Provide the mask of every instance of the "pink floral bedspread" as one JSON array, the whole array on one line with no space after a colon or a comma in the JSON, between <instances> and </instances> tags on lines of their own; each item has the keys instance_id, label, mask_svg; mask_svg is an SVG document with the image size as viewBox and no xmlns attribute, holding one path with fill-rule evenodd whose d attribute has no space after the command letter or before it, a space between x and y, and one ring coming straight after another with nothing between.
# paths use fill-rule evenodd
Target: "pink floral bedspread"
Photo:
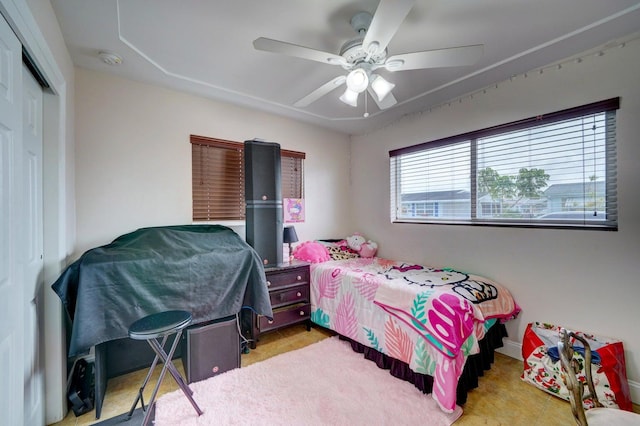
<instances>
[{"instance_id":1,"label":"pink floral bedspread","mask_svg":"<svg viewBox=\"0 0 640 426\"><path fill-rule=\"evenodd\" d=\"M515 317L520 309L507 289L488 279L449 269L441 269L380 258L357 258L353 259L311 264L311 287L312 321L392 357L407 363L412 370L418 373L431 375L434 379L432 396L444 411L451 412L456 408L456 387L468 355L480 352L478 342L497 320L506 320Z\"/></svg>"}]
</instances>

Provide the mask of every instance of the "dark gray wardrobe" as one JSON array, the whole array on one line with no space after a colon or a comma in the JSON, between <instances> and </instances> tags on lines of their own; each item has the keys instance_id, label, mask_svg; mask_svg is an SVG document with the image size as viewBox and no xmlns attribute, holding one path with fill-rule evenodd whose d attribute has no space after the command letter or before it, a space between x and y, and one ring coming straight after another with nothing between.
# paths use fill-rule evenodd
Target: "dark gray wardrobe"
<instances>
[{"instance_id":1,"label":"dark gray wardrobe","mask_svg":"<svg viewBox=\"0 0 640 426\"><path fill-rule=\"evenodd\" d=\"M281 187L281 168L280 145L276 143L253 140L247 140L244 144L246 217L246 242L253 247L261 257L265 266L276 266L283 263L283 211Z\"/></svg>"}]
</instances>

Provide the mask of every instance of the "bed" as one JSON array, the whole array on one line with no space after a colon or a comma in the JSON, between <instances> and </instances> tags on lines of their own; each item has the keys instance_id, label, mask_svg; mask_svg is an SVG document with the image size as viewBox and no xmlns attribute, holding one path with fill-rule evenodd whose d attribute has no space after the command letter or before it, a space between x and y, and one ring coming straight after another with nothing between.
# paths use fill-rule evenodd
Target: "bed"
<instances>
[{"instance_id":1,"label":"bed","mask_svg":"<svg viewBox=\"0 0 640 426\"><path fill-rule=\"evenodd\" d=\"M502 337L506 336L504 322L516 316L520 309L506 288L488 279L447 268L442 269L376 257L367 258L352 256L341 260L315 260L311 267L311 318L314 323L337 332L341 336L351 341L353 349L363 353L380 366L391 370L391 374L412 382L425 393L430 393L444 411L451 412L459 405L465 404L467 390L477 386L477 379L493 360L493 349L502 346Z\"/></svg>"}]
</instances>

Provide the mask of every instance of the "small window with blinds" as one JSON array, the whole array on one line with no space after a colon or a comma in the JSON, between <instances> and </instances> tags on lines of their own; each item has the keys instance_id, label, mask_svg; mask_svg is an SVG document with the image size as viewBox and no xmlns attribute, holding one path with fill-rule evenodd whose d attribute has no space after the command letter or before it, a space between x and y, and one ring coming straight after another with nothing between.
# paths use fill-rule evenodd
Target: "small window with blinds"
<instances>
[{"instance_id":1,"label":"small window with blinds","mask_svg":"<svg viewBox=\"0 0 640 426\"><path fill-rule=\"evenodd\" d=\"M243 143L200 136L191 135L190 139L192 147L192 213L194 221L224 221L245 220L244 166ZM304 189L303 161L306 153L281 149L281 181L283 198L304 198Z\"/></svg>"},{"instance_id":2,"label":"small window with blinds","mask_svg":"<svg viewBox=\"0 0 640 426\"><path fill-rule=\"evenodd\" d=\"M229 220L245 220L245 212L243 144L236 142L191 135L192 151L192 182L193 220L198 221Z\"/></svg>"},{"instance_id":3,"label":"small window with blinds","mask_svg":"<svg viewBox=\"0 0 640 426\"><path fill-rule=\"evenodd\" d=\"M304 198L303 171L303 161L305 158L305 153L301 152L286 150L281 150L281 176L282 198Z\"/></svg>"},{"instance_id":4,"label":"small window with blinds","mask_svg":"<svg viewBox=\"0 0 640 426\"><path fill-rule=\"evenodd\" d=\"M619 107L619 98L608 100L409 147L390 151L391 207L391 219L395 222L454 223L470 224L610 229L617 230L616 149L616 111Z\"/></svg>"}]
</instances>

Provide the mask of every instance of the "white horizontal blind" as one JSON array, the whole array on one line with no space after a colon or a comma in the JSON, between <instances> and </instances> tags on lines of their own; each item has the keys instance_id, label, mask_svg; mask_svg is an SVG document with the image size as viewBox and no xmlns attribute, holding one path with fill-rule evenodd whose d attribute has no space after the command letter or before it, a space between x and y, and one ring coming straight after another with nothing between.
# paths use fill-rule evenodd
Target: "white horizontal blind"
<instances>
[{"instance_id":1,"label":"white horizontal blind","mask_svg":"<svg viewBox=\"0 0 640 426\"><path fill-rule=\"evenodd\" d=\"M477 217L483 219L513 220L596 223L606 222L607 202L606 192L607 172L607 130L611 135L614 129L607 129L605 113L598 113L478 139L477 144Z\"/></svg>"},{"instance_id":2,"label":"white horizontal blind","mask_svg":"<svg viewBox=\"0 0 640 426\"><path fill-rule=\"evenodd\" d=\"M391 221L437 222L531 226L593 227L617 229L616 126L615 111L620 104L617 98L550 114L397 150L390 152L391 172Z\"/></svg>"},{"instance_id":3,"label":"white horizontal blind","mask_svg":"<svg viewBox=\"0 0 640 426\"><path fill-rule=\"evenodd\" d=\"M396 178L399 186L399 197L397 201L397 218L409 220L430 218L435 219L470 219L471 195L469 191L470 181L470 144L468 140L459 143L438 147L432 149L409 153L395 157Z\"/></svg>"}]
</instances>

